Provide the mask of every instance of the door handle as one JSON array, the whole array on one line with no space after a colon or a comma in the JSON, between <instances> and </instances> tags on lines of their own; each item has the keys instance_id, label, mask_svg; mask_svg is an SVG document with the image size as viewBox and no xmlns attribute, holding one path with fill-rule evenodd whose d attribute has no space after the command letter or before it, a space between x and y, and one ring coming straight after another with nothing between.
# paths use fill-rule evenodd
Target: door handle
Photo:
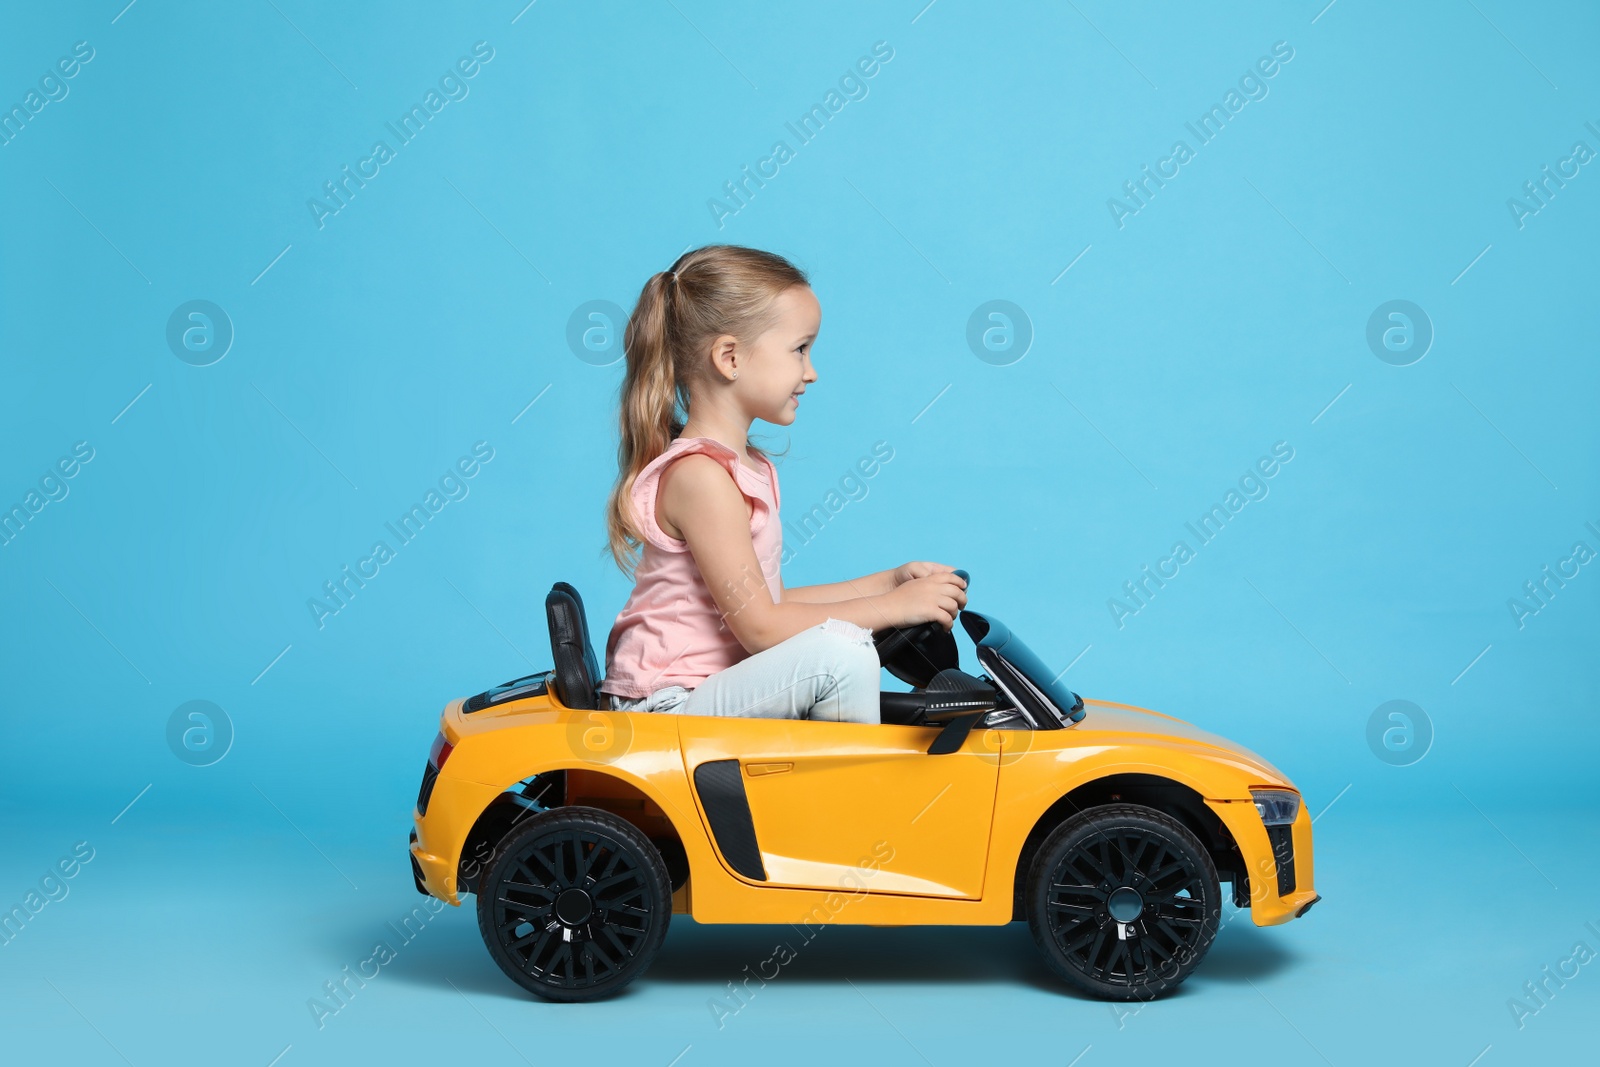
<instances>
[{"instance_id":1,"label":"door handle","mask_svg":"<svg viewBox=\"0 0 1600 1067\"><path fill-rule=\"evenodd\" d=\"M769 762L767 763L750 763L745 765L746 773L752 777L763 776L783 773L793 770L793 762Z\"/></svg>"}]
</instances>

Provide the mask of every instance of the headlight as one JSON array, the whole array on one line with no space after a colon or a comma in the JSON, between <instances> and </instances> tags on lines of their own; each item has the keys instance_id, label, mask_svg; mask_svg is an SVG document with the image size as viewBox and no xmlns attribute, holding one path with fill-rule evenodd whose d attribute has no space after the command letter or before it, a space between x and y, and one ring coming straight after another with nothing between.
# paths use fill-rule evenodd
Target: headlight
<instances>
[{"instance_id":1,"label":"headlight","mask_svg":"<svg viewBox=\"0 0 1600 1067\"><path fill-rule=\"evenodd\" d=\"M1281 790L1250 790L1257 812L1266 826L1279 826L1292 824L1296 820L1301 800L1297 793Z\"/></svg>"}]
</instances>

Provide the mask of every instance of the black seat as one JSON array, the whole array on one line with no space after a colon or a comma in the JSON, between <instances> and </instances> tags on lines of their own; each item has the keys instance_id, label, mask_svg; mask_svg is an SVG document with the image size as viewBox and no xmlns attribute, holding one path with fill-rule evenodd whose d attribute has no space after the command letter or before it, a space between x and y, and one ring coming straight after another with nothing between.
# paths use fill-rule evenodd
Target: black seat
<instances>
[{"instance_id":1,"label":"black seat","mask_svg":"<svg viewBox=\"0 0 1600 1067\"><path fill-rule=\"evenodd\" d=\"M599 684L602 678L590 639L584 607L578 591L568 583L557 581L546 598L547 619L555 667L553 680L556 698L567 708L597 711L600 707Z\"/></svg>"}]
</instances>

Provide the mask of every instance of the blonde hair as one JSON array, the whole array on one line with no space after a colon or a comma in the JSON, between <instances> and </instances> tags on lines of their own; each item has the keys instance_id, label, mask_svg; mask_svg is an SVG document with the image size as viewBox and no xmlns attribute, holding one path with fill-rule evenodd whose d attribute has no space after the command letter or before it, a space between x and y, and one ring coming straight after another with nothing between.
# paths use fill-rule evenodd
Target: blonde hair
<instances>
[{"instance_id":1,"label":"blonde hair","mask_svg":"<svg viewBox=\"0 0 1600 1067\"><path fill-rule=\"evenodd\" d=\"M683 254L670 269L653 275L646 283L623 333L626 367L619 403L620 441L618 451L619 474L607 504L608 550L621 571L632 578L643 547L642 529L631 505L631 491L639 473L679 436L688 417L691 381L710 379L709 361L701 358L707 345L718 336L728 335L751 342L770 325L774 300L793 286L809 286L808 275L779 255L742 246L708 245ZM767 454L748 440L747 447L756 455Z\"/></svg>"}]
</instances>

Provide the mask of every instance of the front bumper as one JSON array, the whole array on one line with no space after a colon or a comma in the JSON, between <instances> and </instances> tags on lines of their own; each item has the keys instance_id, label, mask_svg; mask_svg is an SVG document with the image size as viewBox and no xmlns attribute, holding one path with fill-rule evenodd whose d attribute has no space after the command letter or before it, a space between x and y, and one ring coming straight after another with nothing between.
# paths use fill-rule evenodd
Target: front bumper
<instances>
[{"instance_id":1,"label":"front bumper","mask_svg":"<svg viewBox=\"0 0 1600 1067\"><path fill-rule=\"evenodd\" d=\"M1264 825L1251 801L1205 801L1231 833L1244 861L1252 922L1261 927L1283 924L1303 914L1321 898L1314 888L1311 815L1302 800L1295 822L1281 831L1276 827L1271 831Z\"/></svg>"}]
</instances>

